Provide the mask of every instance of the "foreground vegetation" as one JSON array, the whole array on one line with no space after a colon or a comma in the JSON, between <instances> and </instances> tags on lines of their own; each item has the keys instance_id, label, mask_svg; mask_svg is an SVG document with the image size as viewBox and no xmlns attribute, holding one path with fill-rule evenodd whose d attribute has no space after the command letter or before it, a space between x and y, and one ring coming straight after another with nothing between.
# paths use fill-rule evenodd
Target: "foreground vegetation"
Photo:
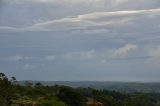
<instances>
[{"instance_id":1,"label":"foreground vegetation","mask_svg":"<svg viewBox=\"0 0 160 106\"><path fill-rule=\"evenodd\" d=\"M160 94L156 93L121 93L113 91L103 90L98 90L91 88L73 88L66 86L57 86L59 85L51 86L44 86L40 83L33 84L29 82L25 82L24 86L18 84L15 78L13 77L9 80L6 75L2 73L0 73L0 106L160 106Z\"/></svg>"}]
</instances>

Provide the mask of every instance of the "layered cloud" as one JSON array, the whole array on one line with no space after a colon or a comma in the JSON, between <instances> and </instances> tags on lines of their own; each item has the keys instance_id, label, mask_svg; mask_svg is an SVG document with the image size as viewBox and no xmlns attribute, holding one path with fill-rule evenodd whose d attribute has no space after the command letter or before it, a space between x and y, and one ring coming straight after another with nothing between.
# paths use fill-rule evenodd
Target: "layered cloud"
<instances>
[{"instance_id":1,"label":"layered cloud","mask_svg":"<svg viewBox=\"0 0 160 106\"><path fill-rule=\"evenodd\" d=\"M144 7L150 6L154 6L158 5L158 0L151 1L149 0L137 0L133 1L129 0L111 0L113 1L107 0L86 0L88 1L82 0L75 0L77 1L73 0L60 0L62 1L56 0L22 0L24 1L20 0L11 0L13 1L7 0L2 0L2 2L6 2L18 4L26 3L30 3L28 2L32 3L36 2L37 3L54 3L63 5L67 3L68 4L76 5L77 4L82 4L83 2L84 6L86 4L90 5L89 4L105 5L107 5L107 3L110 4L112 4L112 6L116 5L120 5L129 4L126 6L130 6L132 3L132 6L134 6L133 4L134 2L137 6L141 6L140 5Z\"/></svg>"},{"instance_id":2,"label":"layered cloud","mask_svg":"<svg viewBox=\"0 0 160 106\"><path fill-rule=\"evenodd\" d=\"M103 30L106 29L114 28L110 30L113 30L117 28L119 29L122 27L124 28L129 26L130 27L132 28L137 27L143 27L140 29L144 30L150 28L150 26L141 26L149 23L150 25L152 24L156 27L152 27L158 29L160 27L159 23L159 19L160 9L150 9L148 10L144 10L126 11L106 12L96 12L88 14L80 15L77 16L72 18L64 18L56 20L52 20L40 23L35 24L29 27L22 28L6 27L1 26L0 29L2 31L54 31L79 30L96 29L94 30L103 29ZM138 25L137 23L138 21ZM130 30L132 30L131 28ZM144 21L145 20L147 21Z\"/></svg>"},{"instance_id":3,"label":"layered cloud","mask_svg":"<svg viewBox=\"0 0 160 106\"><path fill-rule=\"evenodd\" d=\"M129 52L137 48L137 46L135 45L129 44L127 45L126 45L123 47L116 50L114 54L117 56L121 55L119 56L124 55L125 55Z\"/></svg>"},{"instance_id":4,"label":"layered cloud","mask_svg":"<svg viewBox=\"0 0 160 106\"><path fill-rule=\"evenodd\" d=\"M159 72L160 42L160 35L159 37L160 29L160 0L1 0L0 3L0 59L0 70L10 70L6 72L13 72L20 75L23 80L27 73L30 75L36 73L40 76L47 74L45 80L51 79L52 80L73 80L77 79L78 80L82 79L107 80L108 76L112 80L116 77L118 81L123 77L129 76L125 80L137 80L137 75L141 79L150 79L155 80L159 79ZM33 77L33 79L38 79L38 77ZM155 73L153 76L149 73ZM17 70L23 70L21 72Z\"/></svg>"},{"instance_id":5,"label":"layered cloud","mask_svg":"<svg viewBox=\"0 0 160 106\"><path fill-rule=\"evenodd\" d=\"M14 56L6 56L0 57L0 60L3 61L25 61L33 59L31 58L33 57L23 56L16 55Z\"/></svg>"},{"instance_id":6,"label":"layered cloud","mask_svg":"<svg viewBox=\"0 0 160 106\"><path fill-rule=\"evenodd\" d=\"M120 11L139 10L154 9L159 8L160 4L159 0L134 0L87 0L39 0L1 0L0 4L0 14L1 12L0 21L0 26L13 26L24 27L32 25L38 22L43 22L51 20L60 19L67 17L71 17L80 15L81 14L86 14L96 12L111 12Z\"/></svg>"},{"instance_id":7,"label":"layered cloud","mask_svg":"<svg viewBox=\"0 0 160 106\"><path fill-rule=\"evenodd\" d=\"M138 50L137 51L137 46L132 44L127 44L122 47L116 48L105 48L101 50L89 50L73 52L70 52L59 55L49 55L45 57L46 60L51 61L61 60L62 61L79 62L87 63L90 62L97 62L95 63L99 62L100 63L105 61L122 60L127 60L134 59L134 56L136 59L136 53ZM138 57L141 58L141 57L142 56Z\"/></svg>"}]
</instances>

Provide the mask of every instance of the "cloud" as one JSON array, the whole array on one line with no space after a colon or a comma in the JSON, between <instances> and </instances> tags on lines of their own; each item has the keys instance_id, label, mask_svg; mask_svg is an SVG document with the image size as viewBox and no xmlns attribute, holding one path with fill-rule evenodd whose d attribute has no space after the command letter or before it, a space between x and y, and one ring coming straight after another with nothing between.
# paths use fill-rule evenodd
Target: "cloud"
<instances>
[{"instance_id":1,"label":"cloud","mask_svg":"<svg viewBox=\"0 0 160 106\"><path fill-rule=\"evenodd\" d=\"M23 56L16 55L14 56L8 56L0 57L0 60L9 61L22 61L31 60L32 58L33 57Z\"/></svg>"},{"instance_id":2,"label":"cloud","mask_svg":"<svg viewBox=\"0 0 160 106\"><path fill-rule=\"evenodd\" d=\"M26 3L27 1L27 3L31 2L32 3L36 2L37 3L42 3L40 2L44 3L47 2L45 3L50 3L63 4L67 4L65 3L69 4L73 4L76 5L74 4L84 3L88 4L89 3L99 3L107 1L105 0L86 0L88 1L84 0L75 0L77 1L73 0L60 0L62 1L56 0L22 0L24 1L20 0L11 0L13 1L7 0L1 0L5 2L16 3Z\"/></svg>"},{"instance_id":3,"label":"cloud","mask_svg":"<svg viewBox=\"0 0 160 106\"><path fill-rule=\"evenodd\" d=\"M101 50L90 50L86 51L72 52L61 55L60 57L64 59L64 60L73 61L89 62L100 62L104 63L105 61L118 60L128 60L136 58L135 59L141 58L139 59L144 59L145 57L149 58L147 57L149 56L134 56L137 55L131 52L136 51L137 47L137 45L129 44L127 44L122 47L116 48L118 49L112 48L105 48Z\"/></svg>"},{"instance_id":4,"label":"cloud","mask_svg":"<svg viewBox=\"0 0 160 106\"><path fill-rule=\"evenodd\" d=\"M10 27L6 26L0 26L0 32L13 32L20 31L21 28Z\"/></svg>"},{"instance_id":5,"label":"cloud","mask_svg":"<svg viewBox=\"0 0 160 106\"><path fill-rule=\"evenodd\" d=\"M52 61L56 59L56 56L54 55L49 55L45 57L45 60Z\"/></svg>"},{"instance_id":6,"label":"cloud","mask_svg":"<svg viewBox=\"0 0 160 106\"><path fill-rule=\"evenodd\" d=\"M83 61L84 60L93 60L91 59L95 58L95 51L93 50L89 50L87 51L73 52L64 54L62 57L63 58L69 60L79 60L77 61L81 60Z\"/></svg>"},{"instance_id":7,"label":"cloud","mask_svg":"<svg viewBox=\"0 0 160 106\"><path fill-rule=\"evenodd\" d=\"M93 35L94 34L95 36L95 34L108 33L110 31L104 28L99 28L101 29L97 28L98 29L94 28L96 29L83 29L75 30L71 31L71 34L80 34Z\"/></svg>"},{"instance_id":8,"label":"cloud","mask_svg":"<svg viewBox=\"0 0 160 106\"><path fill-rule=\"evenodd\" d=\"M149 51L150 54L153 58L158 59L160 58L160 47L155 47L157 48L150 48Z\"/></svg>"},{"instance_id":9,"label":"cloud","mask_svg":"<svg viewBox=\"0 0 160 106\"><path fill-rule=\"evenodd\" d=\"M137 49L137 46L132 44L128 44L124 46L125 47L119 48L116 50L115 49L114 55L117 56L121 56L125 55L134 50Z\"/></svg>"},{"instance_id":10,"label":"cloud","mask_svg":"<svg viewBox=\"0 0 160 106\"><path fill-rule=\"evenodd\" d=\"M155 13L160 12L160 9L148 9L146 10L135 10L125 11L121 11L107 12L97 12L83 15L79 15L78 18L84 20L92 20L96 19L96 20L100 18L101 19L109 17L117 16L120 17L129 16L136 15L140 14L138 15L144 14L145 15L146 14L147 15Z\"/></svg>"},{"instance_id":11,"label":"cloud","mask_svg":"<svg viewBox=\"0 0 160 106\"><path fill-rule=\"evenodd\" d=\"M159 0L111 0L63 0L1 0L0 6L1 6L0 12L1 12L0 22L0 26L8 26L23 27L27 27L37 23L38 19L40 21L46 22L48 21L61 19L69 17L73 17L77 16L81 14L85 14L99 12L113 12L120 11L143 10L154 9L159 8L160 4Z\"/></svg>"},{"instance_id":12,"label":"cloud","mask_svg":"<svg viewBox=\"0 0 160 106\"><path fill-rule=\"evenodd\" d=\"M147 18L153 16L158 17L158 13L160 13L160 9L152 9L148 10L144 10L130 11L125 11L107 12L97 12L88 14L80 15L76 16L78 17L72 18L66 18L57 20L49 21L41 23L36 24L30 27L29 29L34 31L35 30L48 30L52 31L57 30L66 30L71 29L69 30L76 29L84 29L89 27L102 26L108 28L106 27L110 27L114 26L114 27L118 26L122 26L131 22L132 24L134 21L135 20L140 20L141 22L142 15L144 15L143 18Z\"/></svg>"},{"instance_id":13,"label":"cloud","mask_svg":"<svg viewBox=\"0 0 160 106\"><path fill-rule=\"evenodd\" d=\"M158 3L158 0L151 1L149 0L133 0L135 1L129 0L111 0L113 1L109 0L86 0L88 1L84 0L60 0L62 1L56 0L22 0L24 1L20 0L11 0L13 1L7 0L2 0L3 2L16 3L30 3L28 2L32 3L36 2L37 3L52 3L64 5L67 4L75 5L78 4L76 5L85 4L83 5L87 4L89 5L96 4L100 6L101 4L101 6L109 4L112 6L122 5L126 5L127 4L132 7L134 6L133 3L134 3L138 6L136 7L142 6L146 6L144 7L150 6L154 6L152 5L157 6L154 4Z\"/></svg>"},{"instance_id":14,"label":"cloud","mask_svg":"<svg viewBox=\"0 0 160 106\"><path fill-rule=\"evenodd\" d=\"M30 64L26 64L22 67L25 69L31 69L35 67L36 66L34 66Z\"/></svg>"},{"instance_id":15,"label":"cloud","mask_svg":"<svg viewBox=\"0 0 160 106\"><path fill-rule=\"evenodd\" d=\"M73 30L71 31L78 30L85 30L94 28L94 30L98 30L105 29L113 28L114 29L118 28L120 29L123 25L123 27L127 26L134 27L140 26L141 27L141 24L146 24L142 22L144 21L143 20L149 19L150 23L151 24L155 24L156 19L160 19L159 18L160 9L149 9L147 10L143 10L125 11L107 12L95 12L87 14L79 15L75 17L69 18L65 18L54 20L52 20L40 23L35 24L29 27L23 28L5 27L1 26L0 29L2 31L24 31L60 31ZM144 28L144 29L148 27L150 26L145 26L141 28ZM151 21L154 19L155 19L153 22ZM135 24L138 22L139 22L139 24Z\"/></svg>"},{"instance_id":16,"label":"cloud","mask_svg":"<svg viewBox=\"0 0 160 106\"><path fill-rule=\"evenodd\" d=\"M120 77L128 76L137 78L137 75L133 76L135 73L148 76L146 73L152 72L154 70L159 79L158 69L160 69L159 64L160 51L159 47L160 43L159 31L160 25L160 0L0 0L0 49L1 53L0 60L0 66L2 70L14 70L16 74L19 73L19 66L24 69L31 70L30 72L26 71L29 75L33 75L38 72L39 76L46 74L46 79L50 77L52 81L55 78L63 80L67 77L74 80L73 76L82 75L80 78L84 78L89 79L90 75L94 79L100 79L104 74L104 81L107 75L118 79L120 78L114 74L121 74ZM22 78L26 76L23 72L24 76L20 75ZM31 67L34 66L34 69Z\"/></svg>"},{"instance_id":17,"label":"cloud","mask_svg":"<svg viewBox=\"0 0 160 106\"><path fill-rule=\"evenodd\" d=\"M57 20L49 21L43 23L39 23L32 26L26 29L33 31L49 31L64 30L73 29L80 28L84 28L88 26L93 25L93 24L92 22L79 20L78 18L66 18Z\"/></svg>"}]
</instances>

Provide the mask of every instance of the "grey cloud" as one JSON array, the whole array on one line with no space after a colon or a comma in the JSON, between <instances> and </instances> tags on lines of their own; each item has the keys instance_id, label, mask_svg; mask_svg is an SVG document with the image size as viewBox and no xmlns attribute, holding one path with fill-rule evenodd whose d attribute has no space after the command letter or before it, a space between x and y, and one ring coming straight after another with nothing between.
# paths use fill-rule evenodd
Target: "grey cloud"
<instances>
[{"instance_id":1,"label":"grey cloud","mask_svg":"<svg viewBox=\"0 0 160 106\"><path fill-rule=\"evenodd\" d=\"M116 50L115 53L112 53L116 56L123 55L125 55L129 52L137 48L137 46L132 44L128 44L123 47Z\"/></svg>"},{"instance_id":2,"label":"grey cloud","mask_svg":"<svg viewBox=\"0 0 160 106\"><path fill-rule=\"evenodd\" d=\"M160 24L160 1L158 0L84 0L1 0L0 3L0 57L0 70L5 70L4 73L14 73L18 79L27 79L26 75L30 75L32 79L42 79L42 75L44 76L43 80L80 80L84 79L89 80L137 80L139 76L139 80L154 80L159 79L160 47L159 48L160 42L159 32Z\"/></svg>"},{"instance_id":3,"label":"grey cloud","mask_svg":"<svg viewBox=\"0 0 160 106\"><path fill-rule=\"evenodd\" d=\"M6 56L0 57L0 60L7 61L22 61L31 60L32 58L33 57L24 56L17 55L13 56Z\"/></svg>"},{"instance_id":4,"label":"grey cloud","mask_svg":"<svg viewBox=\"0 0 160 106\"><path fill-rule=\"evenodd\" d=\"M56 57L55 55L47 55L49 56L45 56L45 59L49 61L53 61L57 58Z\"/></svg>"},{"instance_id":5,"label":"grey cloud","mask_svg":"<svg viewBox=\"0 0 160 106\"><path fill-rule=\"evenodd\" d=\"M155 59L159 60L160 58L160 47L153 47L155 48L150 48L149 53L149 54L155 58Z\"/></svg>"},{"instance_id":6,"label":"grey cloud","mask_svg":"<svg viewBox=\"0 0 160 106\"><path fill-rule=\"evenodd\" d=\"M35 0L2 0L1 3L4 6L0 6L4 9L1 9L0 23L1 27L2 25L7 26L15 26L24 27L29 26L35 23L37 23L37 20L45 21L58 19L66 17L72 17L80 14L84 14L96 12L107 12L122 11L135 10L150 9L154 9L159 8L160 4L159 0L134 0L87 0L88 1L82 0ZM15 15L16 13L16 17Z\"/></svg>"},{"instance_id":7,"label":"grey cloud","mask_svg":"<svg viewBox=\"0 0 160 106\"><path fill-rule=\"evenodd\" d=\"M0 26L0 32L14 32L18 31L19 33L20 29L20 28L11 27L5 26Z\"/></svg>"},{"instance_id":8,"label":"grey cloud","mask_svg":"<svg viewBox=\"0 0 160 106\"><path fill-rule=\"evenodd\" d=\"M87 62L102 62L102 63L106 61L117 60L123 60L127 59L129 60L133 58L135 58L135 56L137 56L132 54L133 51L137 51L136 48L137 50L137 46L132 44L127 44L122 47L118 48L105 48L102 50L91 50L85 51L73 52L64 54L60 56L62 58L62 62L63 60L72 61Z\"/></svg>"},{"instance_id":9,"label":"grey cloud","mask_svg":"<svg viewBox=\"0 0 160 106\"><path fill-rule=\"evenodd\" d=\"M151 9L147 10L143 10L127 11L107 12L97 12L88 14L80 15L76 16L78 17L70 18L64 18L56 20L47 21L42 23L35 24L29 27L23 28L19 28L19 31L49 31L64 30L81 29L85 29L93 27L97 27L97 28L101 26L104 28L115 27L115 28L119 26L124 26L129 24L129 25L134 27L135 26L137 27L138 24L134 25L135 23L135 22L139 21L143 24L144 23L142 23L144 19L153 18L157 18L159 17L160 9ZM3 32L3 30L10 31L14 30L17 31L17 28L8 27L4 27L2 26L0 28ZM154 21L158 21L159 20L154 20L153 23L154 25ZM133 26L132 24L133 22Z\"/></svg>"}]
</instances>

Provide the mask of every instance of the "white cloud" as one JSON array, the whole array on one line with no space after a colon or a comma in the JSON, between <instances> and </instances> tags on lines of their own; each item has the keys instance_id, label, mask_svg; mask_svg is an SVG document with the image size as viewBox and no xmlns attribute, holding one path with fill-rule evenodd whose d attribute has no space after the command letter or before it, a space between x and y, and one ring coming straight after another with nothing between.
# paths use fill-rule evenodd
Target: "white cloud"
<instances>
[{"instance_id":1,"label":"white cloud","mask_svg":"<svg viewBox=\"0 0 160 106\"><path fill-rule=\"evenodd\" d=\"M60 30L75 29L80 28L84 28L88 26L93 25L93 24L92 22L79 20L78 18L65 18L63 19L62 19L50 21L45 22L36 24L32 26L27 28L29 30L34 31L38 31L36 30L41 31L51 31Z\"/></svg>"},{"instance_id":2,"label":"white cloud","mask_svg":"<svg viewBox=\"0 0 160 106\"><path fill-rule=\"evenodd\" d=\"M32 58L33 57L23 56L16 55L14 56L8 56L0 57L0 60L9 61L22 61L31 60Z\"/></svg>"},{"instance_id":3,"label":"white cloud","mask_svg":"<svg viewBox=\"0 0 160 106\"><path fill-rule=\"evenodd\" d=\"M67 60L93 60L91 59L95 58L95 51L93 50L88 50L90 51L85 51L75 52L67 53L63 55L62 54L62 58L66 59Z\"/></svg>"},{"instance_id":4,"label":"white cloud","mask_svg":"<svg viewBox=\"0 0 160 106\"><path fill-rule=\"evenodd\" d=\"M112 48L105 48L101 50L93 50L83 51L75 52L67 53L63 55L59 56L66 60L83 61L89 62L87 61L94 62L100 62L104 63L109 60L109 61L112 60L126 59L133 58L136 56L134 55L133 55L132 51L136 51L137 47L137 45L130 44L126 44L124 47L116 48L118 49Z\"/></svg>"},{"instance_id":5,"label":"white cloud","mask_svg":"<svg viewBox=\"0 0 160 106\"><path fill-rule=\"evenodd\" d=\"M54 55L48 55L50 56L46 56L45 59L49 61L52 61L56 59L56 56Z\"/></svg>"},{"instance_id":6,"label":"white cloud","mask_svg":"<svg viewBox=\"0 0 160 106\"><path fill-rule=\"evenodd\" d=\"M156 5L154 4L158 2L158 0L150 1L152 0L133 0L135 1L129 0L86 0L88 1L84 0L1 0L5 2L16 3L22 3L31 2L31 3L35 2L39 3L38 2L46 3L44 2L48 3L63 4L61 5L68 4L73 5L80 4L78 5L82 4L86 5L85 4L91 5L94 4L98 4L96 5L101 6L109 4L112 6L122 5L126 4L125 5L127 4L132 7L133 5L134 7L133 3L135 3L137 6L142 5L146 6L146 8L149 4L149 6L152 5Z\"/></svg>"},{"instance_id":7,"label":"white cloud","mask_svg":"<svg viewBox=\"0 0 160 106\"><path fill-rule=\"evenodd\" d=\"M0 32L11 32L20 31L20 28L11 27L5 26L0 26Z\"/></svg>"},{"instance_id":8,"label":"white cloud","mask_svg":"<svg viewBox=\"0 0 160 106\"><path fill-rule=\"evenodd\" d=\"M22 67L25 69L29 69L34 68L34 66L30 64L26 64Z\"/></svg>"},{"instance_id":9,"label":"white cloud","mask_svg":"<svg viewBox=\"0 0 160 106\"><path fill-rule=\"evenodd\" d=\"M159 59L160 57L160 47L155 47L157 48L150 48L149 51L150 55L156 59Z\"/></svg>"},{"instance_id":10,"label":"white cloud","mask_svg":"<svg viewBox=\"0 0 160 106\"><path fill-rule=\"evenodd\" d=\"M86 29L74 30L70 32L73 34L86 34L87 35L94 34L107 33L110 31L104 28L103 30L103 28L99 29L98 28L97 29L93 29L89 30L89 29L84 30Z\"/></svg>"},{"instance_id":11,"label":"white cloud","mask_svg":"<svg viewBox=\"0 0 160 106\"><path fill-rule=\"evenodd\" d=\"M132 44L128 44L126 45L124 47L120 48L119 47L116 51L115 49L114 55L117 56L123 56L136 49L137 49L137 46Z\"/></svg>"},{"instance_id":12,"label":"white cloud","mask_svg":"<svg viewBox=\"0 0 160 106\"><path fill-rule=\"evenodd\" d=\"M62 1L56 0L11 0L13 1L7 0L1 0L3 1L15 3L24 2L22 3L29 2L46 2L50 3L53 2L51 3L63 4L68 3L69 4L73 4L86 3L98 3L106 1L107 0L86 0L88 1L84 0L60 0Z\"/></svg>"},{"instance_id":13,"label":"white cloud","mask_svg":"<svg viewBox=\"0 0 160 106\"><path fill-rule=\"evenodd\" d=\"M35 24L29 27L24 28L20 28L6 27L1 26L0 29L0 31L22 31L54 31L61 30L61 31L65 30L69 30L86 29L90 29L92 28L100 30L99 27L103 27L103 29L107 29L110 27L116 28L120 28L121 26L125 27L124 26L136 27L146 23L143 23L143 20L151 18L150 19L151 23L150 24L154 23L156 21L158 25L158 20L156 20L156 19L160 19L159 18L160 9L150 9L146 10L143 10L125 11L106 12L95 12L87 14L79 15L75 17L69 18L65 18L54 20L52 20L40 23ZM155 20L152 22L152 18L153 20L155 17ZM138 20L139 24L136 24ZM148 25L146 28L149 27ZM146 29L143 27L142 27L142 28Z\"/></svg>"},{"instance_id":14,"label":"white cloud","mask_svg":"<svg viewBox=\"0 0 160 106\"><path fill-rule=\"evenodd\" d=\"M46 76L50 76L51 79L56 77L61 80L66 79L67 74L69 79L73 79L73 76L82 75L78 78L84 78L89 79L89 77L95 80L102 78L104 81L107 75L118 80L125 76L137 78L137 75L141 77L146 75L148 77L154 70L153 78L155 78L155 74L159 79L160 59L160 50L159 43L160 39L159 35L160 21L160 0L1 0L0 3L0 32L22 32L20 33L0 33L4 35L0 37L0 48L2 56L0 56L1 68L10 72L15 69L16 76L20 67L21 69L32 70L31 72L25 71L29 74L36 73L40 75L46 74ZM17 53L27 53L28 56L23 55L3 56L5 54L14 54ZM24 79L26 74L23 75L19 75ZM44 56L44 54L52 54L48 55ZM33 51L31 52L25 52L27 51ZM47 73L43 70L47 70ZM141 73L142 76L139 75ZM54 31L56 32L49 32ZM12 35L14 36L7 36Z\"/></svg>"},{"instance_id":15,"label":"white cloud","mask_svg":"<svg viewBox=\"0 0 160 106\"><path fill-rule=\"evenodd\" d=\"M130 0L115 0L115 3L120 4L128 2Z\"/></svg>"},{"instance_id":16,"label":"white cloud","mask_svg":"<svg viewBox=\"0 0 160 106\"><path fill-rule=\"evenodd\" d=\"M56 30L75 29L84 29L89 27L98 26L103 26L107 27L112 26L119 26L124 25L130 22L134 22L134 19L140 19L140 21L143 14L145 19L146 18L152 16L158 16L159 12L160 14L160 9L151 9L149 10L141 10L129 11L125 11L107 12L97 12L88 14L80 15L76 16L78 17L72 18L66 18L57 20L49 21L41 23L36 24L30 27L29 29L34 30Z\"/></svg>"}]
</instances>

